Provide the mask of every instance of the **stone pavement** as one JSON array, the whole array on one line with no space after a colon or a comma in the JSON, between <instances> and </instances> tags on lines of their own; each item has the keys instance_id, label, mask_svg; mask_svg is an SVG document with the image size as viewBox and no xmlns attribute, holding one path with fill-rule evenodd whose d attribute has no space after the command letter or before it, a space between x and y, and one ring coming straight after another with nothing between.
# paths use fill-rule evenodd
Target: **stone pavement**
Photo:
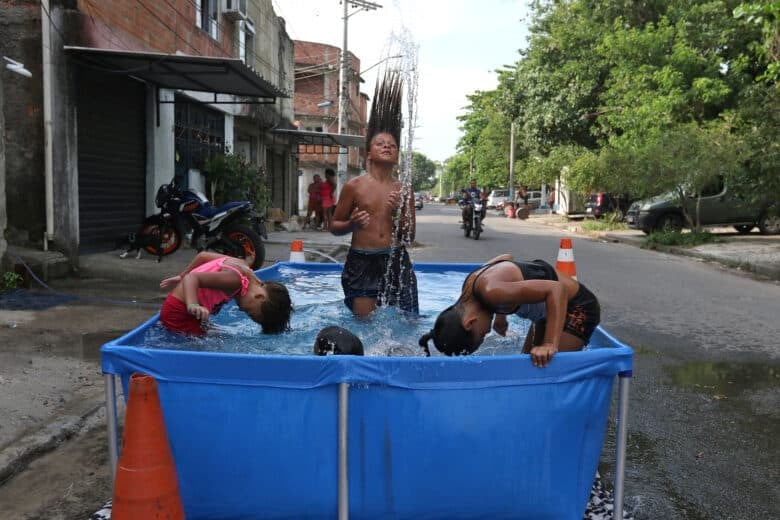
<instances>
[{"instance_id":1,"label":"stone pavement","mask_svg":"<svg viewBox=\"0 0 780 520\"><path fill-rule=\"evenodd\" d=\"M8 252L30 266L49 288L35 290L53 298L52 306L39 309L11 309L0 307L0 406L0 485L42 454L53 449L66 439L105 425L103 381L99 368L99 349L102 344L136 327L156 312L165 295L157 286L161 279L180 272L195 253L186 248L157 262L147 253L140 258L119 259L120 251L83 255L80 259L80 276L62 278L63 260L58 254L18 249L11 245ZM722 228L723 242L691 248L664 248L671 253L689 255L723 264L766 279L780 280L780 236L741 235ZM266 265L289 260L291 240L302 239L307 261L343 260L350 237L335 237L329 233L297 230L271 232L266 243ZM637 231L585 232L578 221L567 221L557 215L533 215L525 222L553 226L578 234L589 234L597 238L639 245L645 235ZM56 305L58 296L77 295L77 300L67 305Z\"/></svg>"}]
</instances>

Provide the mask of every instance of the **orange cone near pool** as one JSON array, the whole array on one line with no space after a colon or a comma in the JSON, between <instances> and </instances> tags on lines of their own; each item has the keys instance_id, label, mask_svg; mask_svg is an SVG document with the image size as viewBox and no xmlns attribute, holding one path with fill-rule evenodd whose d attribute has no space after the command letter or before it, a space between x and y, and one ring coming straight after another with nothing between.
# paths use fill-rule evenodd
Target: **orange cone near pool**
<instances>
[{"instance_id":1,"label":"orange cone near pool","mask_svg":"<svg viewBox=\"0 0 780 520\"><path fill-rule=\"evenodd\" d=\"M568 275L575 279L577 278L576 273L576 267L573 253L572 242L570 238L561 238L560 245L555 269Z\"/></svg>"},{"instance_id":2,"label":"orange cone near pool","mask_svg":"<svg viewBox=\"0 0 780 520\"><path fill-rule=\"evenodd\" d=\"M293 240L291 244L289 262L305 262L305 257L303 249L303 244L302 240Z\"/></svg>"},{"instance_id":3,"label":"orange cone near pool","mask_svg":"<svg viewBox=\"0 0 780 520\"><path fill-rule=\"evenodd\" d=\"M122 443L122 448L116 471L111 515L114 520L151 518L184 519L184 512L178 486L176 471L164 422L155 379L147 375L137 373L130 376L128 399Z\"/></svg>"}]
</instances>

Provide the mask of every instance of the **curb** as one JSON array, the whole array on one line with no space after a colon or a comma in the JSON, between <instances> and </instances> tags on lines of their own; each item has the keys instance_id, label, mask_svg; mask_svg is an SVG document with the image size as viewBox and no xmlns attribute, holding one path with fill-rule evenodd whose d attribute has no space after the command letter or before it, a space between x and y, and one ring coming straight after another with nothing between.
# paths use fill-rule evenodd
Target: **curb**
<instances>
[{"instance_id":1,"label":"curb","mask_svg":"<svg viewBox=\"0 0 780 520\"><path fill-rule=\"evenodd\" d=\"M104 401L96 402L94 399L84 404L78 413L60 416L34 432L21 437L4 448L0 453L0 486L17 474L21 472L32 462L39 457L54 450L65 441L105 424L106 417Z\"/></svg>"},{"instance_id":2,"label":"curb","mask_svg":"<svg viewBox=\"0 0 780 520\"><path fill-rule=\"evenodd\" d=\"M741 261L716 255L691 250L683 247L659 245L649 248L643 247L641 238L625 236L608 231L587 231L576 225L572 225L568 222L561 222L543 221L544 225L555 227L584 237L588 237L626 244L645 249L697 259L718 264L741 273L769 280L780 281L780 262L770 263L757 263L746 261Z\"/></svg>"}]
</instances>

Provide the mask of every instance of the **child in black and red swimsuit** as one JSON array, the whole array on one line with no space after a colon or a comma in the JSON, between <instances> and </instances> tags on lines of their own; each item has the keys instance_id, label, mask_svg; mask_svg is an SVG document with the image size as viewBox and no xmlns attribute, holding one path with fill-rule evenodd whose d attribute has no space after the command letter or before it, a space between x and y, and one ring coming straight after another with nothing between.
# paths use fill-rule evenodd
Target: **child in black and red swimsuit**
<instances>
[{"instance_id":1,"label":"child in black and red swimsuit","mask_svg":"<svg viewBox=\"0 0 780 520\"><path fill-rule=\"evenodd\" d=\"M543 261L521 262L513 260L510 253L497 257L468 275L463 285L461 295L457 303L440 313L432 330L421 338L419 344L428 351L428 340L433 339L437 349L447 355L471 354L477 349L491 328L501 335L505 335L508 327L506 314L514 314L532 321L522 352L530 353L534 365L542 367L547 365L557 351L580 351L587 342L600 321L600 307L596 296L582 284Z\"/></svg>"}]
</instances>

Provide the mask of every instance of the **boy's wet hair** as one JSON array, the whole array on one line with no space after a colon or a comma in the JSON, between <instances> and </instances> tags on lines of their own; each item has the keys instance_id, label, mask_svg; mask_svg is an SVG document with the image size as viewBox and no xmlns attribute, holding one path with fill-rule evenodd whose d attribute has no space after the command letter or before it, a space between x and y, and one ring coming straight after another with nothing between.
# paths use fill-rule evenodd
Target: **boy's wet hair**
<instances>
[{"instance_id":1,"label":"boy's wet hair","mask_svg":"<svg viewBox=\"0 0 780 520\"><path fill-rule=\"evenodd\" d=\"M364 355L364 347L361 340L358 337L348 330L338 326L327 326L320 330L315 339L313 350L313 354L323 356L329 353L339 355L356 355L360 356Z\"/></svg>"},{"instance_id":2,"label":"boy's wet hair","mask_svg":"<svg viewBox=\"0 0 780 520\"><path fill-rule=\"evenodd\" d=\"M479 346L475 341L473 334L462 326L463 309L460 304L455 304L442 311L436 319L433 329L419 339L419 344L430 357L430 351L428 347L428 341L432 339L437 350L448 356L468 355L476 351Z\"/></svg>"},{"instance_id":3,"label":"boy's wet hair","mask_svg":"<svg viewBox=\"0 0 780 520\"><path fill-rule=\"evenodd\" d=\"M264 286L267 292L268 298L260 305L261 315L259 320L255 319L262 327L264 333L269 334L276 334L284 332L289 329L290 316L292 311L291 299L288 290L283 284L276 282L265 282Z\"/></svg>"},{"instance_id":4,"label":"boy's wet hair","mask_svg":"<svg viewBox=\"0 0 780 520\"><path fill-rule=\"evenodd\" d=\"M387 70L382 81L376 84L374 96L372 103L371 112L367 126L366 139L366 150L370 149L371 142L374 136L380 133L387 133L393 136L399 147L401 142L400 138L402 123L402 112L401 108L403 83L399 71Z\"/></svg>"}]
</instances>

